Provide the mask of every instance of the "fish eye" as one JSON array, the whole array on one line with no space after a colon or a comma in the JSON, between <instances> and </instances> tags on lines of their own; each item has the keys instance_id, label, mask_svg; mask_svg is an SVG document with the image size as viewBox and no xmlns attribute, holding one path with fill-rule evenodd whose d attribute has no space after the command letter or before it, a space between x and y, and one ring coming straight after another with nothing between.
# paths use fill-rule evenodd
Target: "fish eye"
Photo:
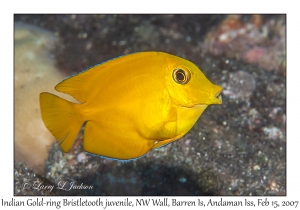
<instances>
[{"instance_id":1,"label":"fish eye","mask_svg":"<svg viewBox=\"0 0 300 210\"><path fill-rule=\"evenodd\" d=\"M189 75L189 71L187 69L185 70L182 68L178 68L174 70L173 73L173 78L175 81L176 82L179 84L186 84L189 80L190 79Z\"/></svg>"}]
</instances>

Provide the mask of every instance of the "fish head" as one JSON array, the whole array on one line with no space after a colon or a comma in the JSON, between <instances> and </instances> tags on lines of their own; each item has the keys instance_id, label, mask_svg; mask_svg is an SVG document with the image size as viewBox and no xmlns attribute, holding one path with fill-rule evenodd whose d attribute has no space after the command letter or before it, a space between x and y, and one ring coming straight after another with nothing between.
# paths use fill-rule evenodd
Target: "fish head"
<instances>
[{"instance_id":1,"label":"fish head","mask_svg":"<svg viewBox=\"0 0 300 210\"><path fill-rule=\"evenodd\" d=\"M221 95L222 88L221 87L210 82L202 72L196 65L191 62L181 58L177 59L179 57L176 57L169 62L165 70L165 79L167 88L170 96L175 104L179 106L186 107L192 107L197 105L201 105L222 104L222 100Z\"/></svg>"}]
</instances>

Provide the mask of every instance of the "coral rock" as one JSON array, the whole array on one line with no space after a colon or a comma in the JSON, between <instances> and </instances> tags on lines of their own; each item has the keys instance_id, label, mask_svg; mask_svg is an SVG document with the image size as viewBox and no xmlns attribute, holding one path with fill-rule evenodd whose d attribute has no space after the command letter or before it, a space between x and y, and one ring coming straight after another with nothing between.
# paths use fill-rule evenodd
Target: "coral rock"
<instances>
[{"instance_id":1,"label":"coral rock","mask_svg":"<svg viewBox=\"0 0 300 210\"><path fill-rule=\"evenodd\" d=\"M56 69L54 65L55 63L53 57L50 52L59 39L49 32L34 26L17 23L15 25L15 35L14 39L15 47L15 80L14 84L15 96L14 95L15 103L15 162L23 162L38 171L42 171L44 167L44 162L47 157L48 152L47 152L51 145L55 140L51 133L47 130L42 121L40 113L39 100L39 94L44 91L55 92L54 86L66 77Z\"/></svg>"}]
</instances>

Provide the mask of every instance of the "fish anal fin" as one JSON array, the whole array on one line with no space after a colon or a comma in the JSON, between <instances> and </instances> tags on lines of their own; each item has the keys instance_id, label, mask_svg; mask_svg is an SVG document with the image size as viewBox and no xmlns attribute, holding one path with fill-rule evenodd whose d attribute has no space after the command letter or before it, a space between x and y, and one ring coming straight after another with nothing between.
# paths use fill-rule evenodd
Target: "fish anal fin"
<instances>
[{"instance_id":1,"label":"fish anal fin","mask_svg":"<svg viewBox=\"0 0 300 210\"><path fill-rule=\"evenodd\" d=\"M94 154L106 157L111 158L122 160L134 159L144 155L154 146L155 140L138 139L134 139L119 135L118 132L112 131L109 129L104 129L94 121L88 121L85 126L84 133L83 149L88 152Z\"/></svg>"}]
</instances>

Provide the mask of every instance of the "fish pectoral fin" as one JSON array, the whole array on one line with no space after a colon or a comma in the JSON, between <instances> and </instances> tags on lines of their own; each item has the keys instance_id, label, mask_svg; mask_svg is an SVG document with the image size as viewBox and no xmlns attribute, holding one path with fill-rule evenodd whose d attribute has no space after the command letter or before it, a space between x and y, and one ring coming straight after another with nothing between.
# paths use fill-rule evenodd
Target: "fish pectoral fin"
<instances>
[{"instance_id":1,"label":"fish pectoral fin","mask_svg":"<svg viewBox=\"0 0 300 210\"><path fill-rule=\"evenodd\" d=\"M173 141L177 140L178 138L182 136L183 135L177 136L176 137L177 131L177 121L169 121L164 123L160 126L159 127L157 132L156 130L156 138L159 139L165 139L167 140L162 140L156 141L153 147L151 148L153 149L160 148L158 147L164 146L172 142Z\"/></svg>"},{"instance_id":2,"label":"fish pectoral fin","mask_svg":"<svg viewBox=\"0 0 300 210\"><path fill-rule=\"evenodd\" d=\"M165 121L157 123L155 126L151 127L149 134L147 137L149 139L154 139L158 140L165 139L169 139L174 138L177 134L177 112L176 108L172 107L170 107L167 116L165 117Z\"/></svg>"},{"instance_id":3,"label":"fish pectoral fin","mask_svg":"<svg viewBox=\"0 0 300 210\"><path fill-rule=\"evenodd\" d=\"M148 140L140 138L141 139L135 139L127 138L126 136L122 136L117 132L113 130L109 129L104 129L99 125L95 122L91 121L88 121L85 126L84 133L83 149L88 152L102 156L121 160L125 160L132 159L140 157L144 155L154 146L155 140Z\"/></svg>"}]
</instances>

